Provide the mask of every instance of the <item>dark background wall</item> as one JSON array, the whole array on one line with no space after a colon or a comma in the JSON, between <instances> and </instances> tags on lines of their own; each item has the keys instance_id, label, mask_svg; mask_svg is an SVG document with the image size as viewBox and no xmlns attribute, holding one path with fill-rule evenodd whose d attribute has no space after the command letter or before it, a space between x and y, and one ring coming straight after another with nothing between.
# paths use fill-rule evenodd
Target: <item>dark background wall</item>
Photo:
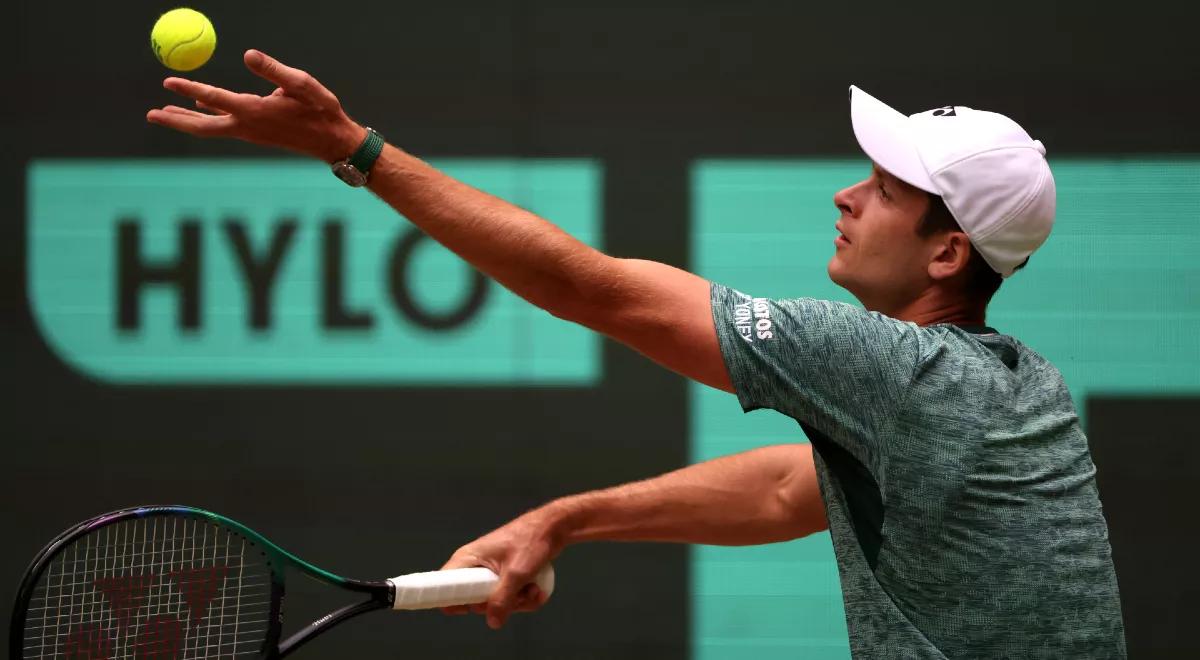
<instances>
[{"instance_id":1,"label":"dark background wall","mask_svg":"<svg viewBox=\"0 0 1200 660\"><path fill-rule=\"evenodd\" d=\"M1198 153L1196 9L1187 3L1032 3L537 2L328 3L299 0L287 3L208 2L194 5L215 20L219 39L217 54L195 77L235 89L269 91L241 67L239 52L254 46L313 73L335 91L353 116L420 156L586 157L604 166L602 242L608 252L689 266L689 165L704 157L857 156L847 116L846 87L854 82L907 112L952 103L1002 111L1035 131L1053 155L1190 154ZM170 5L154 2L87 4L19 3L10 6L0 46L0 71L4 80L0 292L5 371L2 570L13 593L25 562L57 531L81 517L132 503L178 501L213 509L242 520L319 565L362 578L437 566L460 544L550 497L662 472L689 460L686 383L617 345L604 344L601 382L595 387L112 386L83 377L54 357L33 323L27 296L25 179L30 158L276 157L254 146L198 140L145 124L146 109L175 101L159 86L164 73L146 45L149 26ZM559 561L563 587L554 606L495 635L481 625L428 614L354 624L314 643L309 657L393 657L400 639L409 657L687 657L690 645L687 555L683 547L600 545L576 548ZM1152 638L1145 623L1181 631L1174 571L1146 572L1136 557L1151 541L1121 533L1123 522L1112 520L1121 581L1165 596L1126 603L1132 649ZM1154 411L1154 442L1194 442L1195 396ZM1119 503L1142 482L1115 469L1101 484L1110 515L1129 511ZM1125 438L1094 428L1112 417L1090 412L1092 441L1119 443ZM1184 524L1153 543L1187 544L1195 539ZM1121 451L1097 451L1097 464L1120 461ZM467 483L457 478L463 455L474 465Z\"/></svg>"}]
</instances>

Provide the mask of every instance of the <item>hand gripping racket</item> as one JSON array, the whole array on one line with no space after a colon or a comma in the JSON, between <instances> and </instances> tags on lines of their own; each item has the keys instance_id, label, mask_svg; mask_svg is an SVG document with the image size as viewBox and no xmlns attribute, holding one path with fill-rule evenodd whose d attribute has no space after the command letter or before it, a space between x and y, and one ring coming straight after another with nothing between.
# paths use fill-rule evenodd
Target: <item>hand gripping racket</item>
<instances>
[{"instance_id":1,"label":"hand gripping racket","mask_svg":"<svg viewBox=\"0 0 1200 660\"><path fill-rule=\"evenodd\" d=\"M63 658L84 660L215 658L280 658L350 617L378 609L425 609L486 602L499 578L486 567L409 574L378 582L347 579L306 563L240 523L211 512L184 506L147 506L113 512L85 521L62 533L39 553L28 569L17 594L10 633L10 658ZM332 611L281 642L281 609L287 567L346 590L366 594L368 599ZM554 590L554 570L547 564L534 581L547 597Z\"/></svg>"}]
</instances>

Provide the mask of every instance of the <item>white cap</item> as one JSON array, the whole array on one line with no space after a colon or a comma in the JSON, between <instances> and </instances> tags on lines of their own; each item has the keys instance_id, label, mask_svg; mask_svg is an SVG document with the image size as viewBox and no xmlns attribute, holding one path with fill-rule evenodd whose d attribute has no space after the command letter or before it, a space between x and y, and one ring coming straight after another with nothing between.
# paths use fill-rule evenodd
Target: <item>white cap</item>
<instances>
[{"instance_id":1,"label":"white cap","mask_svg":"<svg viewBox=\"0 0 1200 660\"><path fill-rule=\"evenodd\" d=\"M954 218L989 265L1004 277L1010 276L1048 237L1055 217L1056 190L1042 143L1031 138L1016 122L1000 114L952 105L907 117L858 88L850 86L853 130L862 149L879 167L911 185L942 197Z\"/></svg>"}]
</instances>

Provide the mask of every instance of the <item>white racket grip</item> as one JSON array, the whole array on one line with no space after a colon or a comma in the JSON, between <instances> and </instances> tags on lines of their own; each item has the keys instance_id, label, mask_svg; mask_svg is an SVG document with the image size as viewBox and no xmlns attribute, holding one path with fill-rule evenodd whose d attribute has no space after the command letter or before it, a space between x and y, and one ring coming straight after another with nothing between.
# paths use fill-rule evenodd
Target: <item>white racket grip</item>
<instances>
[{"instance_id":1,"label":"white racket grip","mask_svg":"<svg viewBox=\"0 0 1200 660\"><path fill-rule=\"evenodd\" d=\"M486 566L407 574L392 578L387 581L394 587L395 595L393 610L420 610L486 602L499 582L499 577ZM547 599L553 591L555 580L553 568L548 564L537 573L535 582Z\"/></svg>"}]
</instances>

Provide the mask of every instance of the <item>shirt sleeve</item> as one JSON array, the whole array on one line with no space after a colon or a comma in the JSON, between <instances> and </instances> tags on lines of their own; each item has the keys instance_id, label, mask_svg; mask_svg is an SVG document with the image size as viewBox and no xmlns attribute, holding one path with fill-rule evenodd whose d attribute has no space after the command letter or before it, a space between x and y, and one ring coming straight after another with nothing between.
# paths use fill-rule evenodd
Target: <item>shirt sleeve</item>
<instances>
[{"instance_id":1,"label":"shirt sleeve","mask_svg":"<svg viewBox=\"0 0 1200 660\"><path fill-rule=\"evenodd\" d=\"M888 451L886 435L913 379L921 353L919 326L843 303L805 298L781 300L754 297L714 283L711 288L712 311L724 361L743 411L770 408L810 426L870 464Z\"/></svg>"}]
</instances>

